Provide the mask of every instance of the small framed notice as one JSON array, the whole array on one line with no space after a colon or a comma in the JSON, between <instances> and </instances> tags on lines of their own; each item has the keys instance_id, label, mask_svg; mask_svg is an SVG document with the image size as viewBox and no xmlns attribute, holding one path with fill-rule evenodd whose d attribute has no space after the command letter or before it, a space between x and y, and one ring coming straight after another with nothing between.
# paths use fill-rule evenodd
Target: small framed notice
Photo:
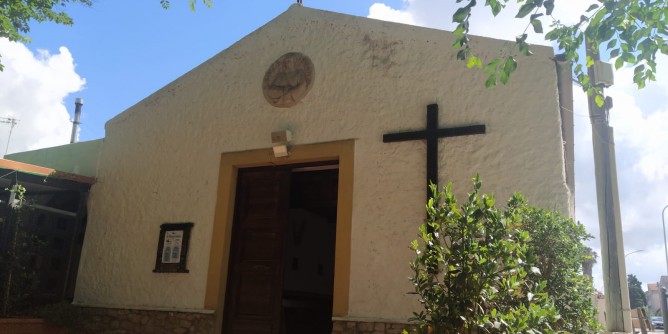
<instances>
[{"instance_id":1,"label":"small framed notice","mask_svg":"<svg viewBox=\"0 0 668 334\"><path fill-rule=\"evenodd\" d=\"M190 271L186 267L188 249L190 236L193 223L165 223L160 226L160 232L155 267L153 272L160 273L187 273Z\"/></svg>"}]
</instances>

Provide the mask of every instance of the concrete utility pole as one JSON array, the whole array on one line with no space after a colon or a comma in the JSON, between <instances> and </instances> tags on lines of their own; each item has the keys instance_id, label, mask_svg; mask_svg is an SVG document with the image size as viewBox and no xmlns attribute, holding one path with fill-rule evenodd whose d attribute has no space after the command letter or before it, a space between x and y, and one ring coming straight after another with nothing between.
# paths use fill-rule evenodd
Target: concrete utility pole
<instances>
[{"instance_id":1,"label":"concrete utility pole","mask_svg":"<svg viewBox=\"0 0 668 334\"><path fill-rule=\"evenodd\" d=\"M668 244L666 241L666 237L665 216L665 212L667 208L668 210L668 205L667 205L663 208L662 213L662 221L663 229L664 243L664 247L666 259L666 263L667 269L668 270ZM668 271L667 272L668 275Z\"/></svg>"},{"instance_id":2,"label":"concrete utility pole","mask_svg":"<svg viewBox=\"0 0 668 334\"><path fill-rule=\"evenodd\" d=\"M665 287L660 285L659 287L660 291L660 302L662 314L662 316L664 323L665 324L668 319L668 306L666 293L666 289Z\"/></svg>"},{"instance_id":3,"label":"concrete utility pole","mask_svg":"<svg viewBox=\"0 0 668 334\"><path fill-rule=\"evenodd\" d=\"M623 238L622 234L615 159L613 129L609 126L608 111L609 107L608 100L602 108L596 104L594 95L588 95L588 101L590 118L592 126L592 133L598 208L602 258L603 279L604 283L606 319L606 330L611 333L620 332L633 333L631 320L629 296L625 264ZM599 55L593 52L590 44L586 41L586 53L588 58L599 61ZM596 74L592 67L588 67L588 73L591 83L597 85Z\"/></svg>"},{"instance_id":4,"label":"concrete utility pole","mask_svg":"<svg viewBox=\"0 0 668 334\"><path fill-rule=\"evenodd\" d=\"M664 324L668 323L668 306L666 298L667 298L666 293L666 287L660 283L659 285L660 289L661 307L662 312L662 316ZM668 208L668 204L663 208L662 213L663 234L664 238L664 248L666 256L666 264L668 270L668 243L666 243L666 239L665 216L665 212Z\"/></svg>"}]
</instances>

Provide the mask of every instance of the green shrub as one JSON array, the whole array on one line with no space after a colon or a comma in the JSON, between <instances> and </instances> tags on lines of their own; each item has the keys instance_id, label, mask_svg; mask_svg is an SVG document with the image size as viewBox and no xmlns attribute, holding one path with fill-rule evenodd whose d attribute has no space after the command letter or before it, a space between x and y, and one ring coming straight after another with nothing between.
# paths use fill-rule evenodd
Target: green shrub
<instances>
[{"instance_id":1,"label":"green shrub","mask_svg":"<svg viewBox=\"0 0 668 334\"><path fill-rule=\"evenodd\" d=\"M584 241L591 238L582 224L555 212L528 206L523 199L517 204L522 213L523 229L532 236L529 244L530 256L530 262L540 269L542 276L547 282L546 289L561 318L551 325L555 329L572 333L585 333L600 332L602 328L597 319L597 310L591 298L595 293L591 278L582 274L582 266L591 256L591 250L584 245Z\"/></svg>"},{"instance_id":2,"label":"green shrub","mask_svg":"<svg viewBox=\"0 0 668 334\"><path fill-rule=\"evenodd\" d=\"M517 193L510 199L505 209L496 208L493 196L479 193L481 183L477 175L473 183L473 191L459 208L450 183L441 191L432 186L433 198L427 203L427 220L419 229L418 240L414 240L410 247L416 252L416 259L410 264L414 274L410 279L423 307L422 311L414 313L413 320L421 333L536 333L586 333L598 330L592 298L593 292L590 279L580 274L581 261L587 256L582 241L589 237L582 226L556 213L528 207L523 197Z\"/></svg>"}]
</instances>

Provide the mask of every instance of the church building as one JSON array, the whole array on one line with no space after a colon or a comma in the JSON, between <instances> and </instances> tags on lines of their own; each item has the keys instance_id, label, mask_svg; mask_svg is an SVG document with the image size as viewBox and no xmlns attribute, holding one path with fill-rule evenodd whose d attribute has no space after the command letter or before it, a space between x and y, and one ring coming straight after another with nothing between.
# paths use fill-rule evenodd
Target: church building
<instances>
[{"instance_id":1,"label":"church building","mask_svg":"<svg viewBox=\"0 0 668 334\"><path fill-rule=\"evenodd\" d=\"M93 165L86 226L73 300L97 316L87 324L89 332L158 333L399 333L420 305L408 278L414 253L408 248L425 216L427 182L449 183L462 198L471 189L472 177L479 172L486 193L494 193L498 203L503 203L515 192L523 192L530 204L573 216L573 132L570 68L556 61L552 48L535 46L531 57L518 56L518 67L508 84L485 89L486 74L458 61L450 32L316 10L296 4L275 19L108 121L104 138L91 143L93 149L56 167L50 166L49 151L76 151L80 144L9 155L10 159L76 173L75 164ZM471 46L483 60L514 50L513 42L472 36Z\"/></svg>"}]
</instances>

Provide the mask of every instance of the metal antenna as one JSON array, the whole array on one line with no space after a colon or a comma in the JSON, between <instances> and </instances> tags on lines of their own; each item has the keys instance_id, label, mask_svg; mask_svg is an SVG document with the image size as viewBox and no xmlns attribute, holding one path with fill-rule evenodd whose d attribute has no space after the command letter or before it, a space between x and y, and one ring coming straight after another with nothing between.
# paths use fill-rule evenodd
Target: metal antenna
<instances>
[{"instance_id":1,"label":"metal antenna","mask_svg":"<svg viewBox=\"0 0 668 334\"><path fill-rule=\"evenodd\" d=\"M7 142L5 151L3 157L3 158L6 156L10 142L12 133L14 127L18 124L19 120L15 118L7 117L0 117L0 123L10 124L10 130Z\"/></svg>"}]
</instances>

